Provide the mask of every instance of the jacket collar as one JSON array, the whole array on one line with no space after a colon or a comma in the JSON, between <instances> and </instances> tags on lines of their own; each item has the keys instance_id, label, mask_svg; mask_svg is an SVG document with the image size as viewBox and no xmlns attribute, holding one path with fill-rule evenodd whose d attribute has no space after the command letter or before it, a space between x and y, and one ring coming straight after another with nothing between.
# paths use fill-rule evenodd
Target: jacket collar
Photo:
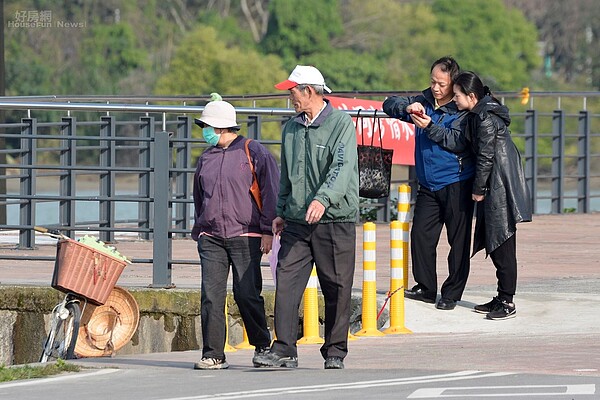
<instances>
[{"instance_id":1,"label":"jacket collar","mask_svg":"<svg viewBox=\"0 0 600 400\"><path fill-rule=\"evenodd\" d=\"M319 127L327 117L333 112L333 108L330 103L328 99L324 98L326 105L319 115L316 119L310 126ZM294 121L300 124L305 125L306 116L304 112L300 112L294 119Z\"/></svg>"},{"instance_id":2,"label":"jacket collar","mask_svg":"<svg viewBox=\"0 0 600 400\"><path fill-rule=\"evenodd\" d=\"M458 112L458 108L453 100L438 108L443 112L453 114ZM423 89L422 94L427 102L431 105L432 108L435 109L435 99L431 90L431 88L428 88L424 90Z\"/></svg>"}]
</instances>

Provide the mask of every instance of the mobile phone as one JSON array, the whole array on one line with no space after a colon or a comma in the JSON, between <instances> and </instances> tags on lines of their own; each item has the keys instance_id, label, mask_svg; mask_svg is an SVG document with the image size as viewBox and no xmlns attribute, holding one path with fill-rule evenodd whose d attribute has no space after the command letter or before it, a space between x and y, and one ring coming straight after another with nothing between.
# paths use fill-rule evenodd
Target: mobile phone
<instances>
[{"instance_id":1,"label":"mobile phone","mask_svg":"<svg viewBox=\"0 0 600 400\"><path fill-rule=\"evenodd\" d=\"M421 111L419 111L413 110L408 113L413 114L421 118L425 117L424 116L424 113Z\"/></svg>"}]
</instances>

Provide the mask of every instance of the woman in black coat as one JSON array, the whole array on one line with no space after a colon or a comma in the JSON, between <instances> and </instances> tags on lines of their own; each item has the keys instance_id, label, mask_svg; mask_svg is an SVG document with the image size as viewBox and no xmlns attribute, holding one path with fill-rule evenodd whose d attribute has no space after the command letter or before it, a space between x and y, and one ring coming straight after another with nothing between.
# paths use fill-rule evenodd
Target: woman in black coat
<instances>
[{"instance_id":1,"label":"woman in black coat","mask_svg":"<svg viewBox=\"0 0 600 400\"><path fill-rule=\"evenodd\" d=\"M516 290L517 276L516 243L516 223L531 221L532 217L530 196L526 185L520 155L512 140L508 127L510 120L508 108L497 101L475 73L468 71L460 74L454 81L455 102L460 110L469 110L465 123L465 135L470 139L476 158L476 171L472 195L473 200L477 202L477 217L474 236L473 255L484 248L496 267L496 274L498 281L498 295L488 303L475 306L474 311L486 314L487 318L495 320L511 318L517 314L513 299Z\"/></svg>"}]
</instances>

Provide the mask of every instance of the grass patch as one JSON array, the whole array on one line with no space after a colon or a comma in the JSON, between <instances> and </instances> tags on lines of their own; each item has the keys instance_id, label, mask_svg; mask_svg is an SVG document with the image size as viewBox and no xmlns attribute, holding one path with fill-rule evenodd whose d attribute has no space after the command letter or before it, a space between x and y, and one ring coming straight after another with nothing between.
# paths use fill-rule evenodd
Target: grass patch
<instances>
[{"instance_id":1,"label":"grass patch","mask_svg":"<svg viewBox=\"0 0 600 400\"><path fill-rule=\"evenodd\" d=\"M23 366L7 367L0 365L0 382L4 382L18 380L37 378L41 378L66 372L76 372L80 371L81 367L71 364L66 363L65 361L60 359L55 363L48 364L41 366L33 366L27 365Z\"/></svg>"}]
</instances>

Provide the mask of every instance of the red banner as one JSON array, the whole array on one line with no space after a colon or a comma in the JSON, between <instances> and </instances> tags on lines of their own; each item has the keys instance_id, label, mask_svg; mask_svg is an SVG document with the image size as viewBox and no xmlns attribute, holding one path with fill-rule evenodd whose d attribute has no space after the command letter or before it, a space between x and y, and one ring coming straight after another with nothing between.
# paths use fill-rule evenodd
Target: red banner
<instances>
[{"instance_id":1,"label":"red banner","mask_svg":"<svg viewBox=\"0 0 600 400\"><path fill-rule=\"evenodd\" d=\"M414 165L414 141L415 129L414 125L392 118L378 118L380 126L376 126L377 122L372 118L366 117L362 118L362 129L357 129L357 140L358 144L370 144L373 137L373 145L379 145L379 127L381 127L381 135L384 148L394 149L393 163L403 165ZM379 110L382 116L386 114L382 111L382 102L378 101L326 96L333 107L343 110L357 110L361 109L370 111ZM356 118L352 118L356 126Z\"/></svg>"}]
</instances>

